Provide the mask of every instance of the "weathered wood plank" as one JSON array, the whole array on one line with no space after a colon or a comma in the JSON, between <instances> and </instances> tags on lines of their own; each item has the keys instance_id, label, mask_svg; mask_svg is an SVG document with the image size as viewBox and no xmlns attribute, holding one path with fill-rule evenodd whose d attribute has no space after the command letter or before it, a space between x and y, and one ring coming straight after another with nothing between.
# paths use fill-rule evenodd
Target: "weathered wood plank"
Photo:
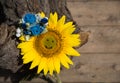
<instances>
[{"instance_id":1,"label":"weathered wood plank","mask_svg":"<svg viewBox=\"0 0 120 83\"><path fill-rule=\"evenodd\" d=\"M90 33L89 38L87 43L78 49L78 51L80 51L82 53L113 53L111 54L116 53L120 53L120 26L87 26L85 27L81 27L82 30L86 31L90 31Z\"/></svg>"},{"instance_id":2,"label":"weathered wood plank","mask_svg":"<svg viewBox=\"0 0 120 83\"><path fill-rule=\"evenodd\" d=\"M120 77L120 64L119 66L120 60L119 61L120 57L119 55L120 55L120 54L86 54L82 54L81 57L77 58L79 57L73 58L74 64L70 70L65 70L61 72L61 79L65 82L71 82L69 83L74 82L72 83L79 82L120 82L119 75Z\"/></svg>"},{"instance_id":3,"label":"weathered wood plank","mask_svg":"<svg viewBox=\"0 0 120 83\"><path fill-rule=\"evenodd\" d=\"M87 2L96 1L100 2L101 1L120 1L118 0L67 0L67 2Z\"/></svg>"},{"instance_id":4,"label":"weathered wood plank","mask_svg":"<svg viewBox=\"0 0 120 83\"><path fill-rule=\"evenodd\" d=\"M119 3L120 5L120 0L116 1L108 1L104 0L106 1L91 1L83 2L85 1L81 2L83 1L74 2L76 1L72 2L67 2L69 10L70 10L74 19L78 24L78 25L82 26L83 25L120 25L120 7Z\"/></svg>"}]
</instances>

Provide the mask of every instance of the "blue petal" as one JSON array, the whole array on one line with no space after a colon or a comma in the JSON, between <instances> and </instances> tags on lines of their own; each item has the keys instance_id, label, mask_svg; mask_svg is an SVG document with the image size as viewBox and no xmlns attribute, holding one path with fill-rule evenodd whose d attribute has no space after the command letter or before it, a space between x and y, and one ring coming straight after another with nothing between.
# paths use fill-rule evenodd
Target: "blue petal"
<instances>
[{"instance_id":1,"label":"blue petal","mask_svg":"<svg viewBox=\"0 0 120 83\"><path fill-rule=\"evenodd\" d=\"M25 16L23 18L25 22L25 23L29 23L32 24L36 22L36 16L34 14L29 13L25 14Z\"/></svg>"},{"instance_id":2,"label":"blue petal","mask_svg":"<svg viewBox=\"0 0 120 83\"><path fill-rule=\"evenodd\" d=\"M46 29L38 24L36 25L29 28L31 29L29 29L32 33L33 36L38 35L44 31L42 30Z\"/></svg>"},{"instance_id":3,"label":"blue petal","mask_svg":"<svg viewBox=\"0 0 120 83\"><path fill-rule=\"evenodd\" d=\"M47 24L48 20L47 18L43 18L42 20L41 18L41 23L45 24L46 22Z\"/></svg>"}]
</instances>

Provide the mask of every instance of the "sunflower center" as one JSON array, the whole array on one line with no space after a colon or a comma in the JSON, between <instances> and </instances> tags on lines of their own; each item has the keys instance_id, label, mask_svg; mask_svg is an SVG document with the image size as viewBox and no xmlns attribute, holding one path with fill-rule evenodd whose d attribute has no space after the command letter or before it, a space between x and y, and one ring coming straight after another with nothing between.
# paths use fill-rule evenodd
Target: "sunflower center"
<instances>
[{"instance_id":1,"label":"sunflower center","mask_svg":"<svg viewBox=\"0 0 120 83\"><path fill-rule=\"evenodd\" d=\"M56 46L57 42L55 38L56 37L54 37L50 35L46 36L43 40L44 47L47 49L54 49Z\"/></svg>"},{"instance_id":2,"label":"sunflower center","mask_svg":"<svg viewBox=\"0 0 120 83\"><path fill-rule=\"evenodd\" d=\"M61 50L61 46L62 48L61 43L61 36L58 32L50 30L44 34L42 34L39 36L37 37L40 37L36 39L38 39L36 42L36 44L38 52L41 52L43 56L51 56L56 54L60 52Z\"/></svg>"}]
</instances>

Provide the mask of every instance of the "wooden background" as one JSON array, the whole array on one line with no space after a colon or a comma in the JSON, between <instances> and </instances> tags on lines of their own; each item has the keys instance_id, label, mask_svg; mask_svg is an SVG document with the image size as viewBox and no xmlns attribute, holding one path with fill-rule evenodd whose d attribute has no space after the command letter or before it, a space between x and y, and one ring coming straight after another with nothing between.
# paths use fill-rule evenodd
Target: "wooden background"
<instances>
[{"instance_id":1,"label":"wooden background","mask_svg":"<svg viewBox=\"0 0 120 83\"><path fill-rule=\"evenodd\" d=\"M90 33L89 39L87 44L86 44L77 50L81 53L81 57L78 57L74 58L74 64L75 62L73 69L61 73L62 79L63 81L68 82L120 82L120 0L68 0L68 7L70 10L74 19L78 24L82 30L87 31L91 32Z\"/></svg>"},{"instance_id":2,"label":"wooden background","mask_svg":"<svg viewBox=\"0 0 120 83\"><path fill-rule=\"evenodd\" d=\"M69 70L64 69L60 74L60 76L63 82L71 83L80 82L120 82L120 0L67 0L67 4L70 11L72 15L74 20L75 20L82 30L87 31L91 32L90 33L88 42L83 46L81 48L77 49L81 54L81 56L79 57L75 57L73 58L74 64ZM36 79L34 79L30 82L23 82L26 83L37 83L41 81L42 80ZM0 80L4 80L1 76ZM45 82L45 83L47 82L43 81L41 82Z\"/></svg>"}]
</instances>

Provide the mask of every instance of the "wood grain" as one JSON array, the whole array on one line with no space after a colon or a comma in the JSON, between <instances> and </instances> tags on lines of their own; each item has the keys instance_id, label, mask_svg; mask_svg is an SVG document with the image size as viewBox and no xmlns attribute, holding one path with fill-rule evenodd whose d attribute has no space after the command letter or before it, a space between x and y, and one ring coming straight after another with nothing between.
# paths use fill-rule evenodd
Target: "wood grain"
<instances>
[{"instance_id":1,"label":"wood grain","mask_svg":"<svg viewBox=\"0 0 120 83\"><path fill-rule=\"evenodd\" d=\"M78 59L78 57L73 58L73 60L74 64L70 70L65 70L61 72L61 77L64 82L73 82L71 83L78 82L120 82L120 78L119 80L120 74L120 31L120 9L119 5L120 1L118 0L68 0L68 6L72 14L73 18L78 24L83 31L87 31L90 33L89 36L88 42L84 45L81 48L77 49L81 54L81 55ZM68 74L69 72L69 76Z\"/></svg>"},{"instance_id":2,"label":"wood grain","mask_svg":"<svg viewBox=\"0 0 120 83\"><path fill-rule=\"evenodd\" d=\"M120 1L118 0L67 0L67 2L85 2L98 1L98 2L103 1L103 2L106 1Z\"/></svg>"},{"instance_id":3,"label":"wood grain","mask_svg":"<svg viewBox=\"0 0 120 83\"><path fill-rule=\"evenodd\" d=\"M88 41L85 45L78 49L81 53L120 53L120 26L88 26L84 27L81 27L81 29L85 31L89 31L90 32Z\"/></svg>"},{"instance_id":4,"label":"wood grain","mask_svg":"<svg viewBox=\"0 0 120 83\"><path fill-rule=\"evenodd\" d=\"M79 82L120 82L119 76L120 74L120 64L119 66L120 61L119 58L120 58L119 54L82 54L81 57L77 58L79 57L77 57L73 59L74 63L74 66L69 70L65 70L61 72L61 77L64 83L65 82L74 82L72 83ZM69 76L68 74L69 72Z\"/></svg>"},{"instance_id":5,"label":"wood grain","mask_svg":"<svg viewBox=\"0 0 120 83\"><path fill-rule=\"evenodd\" d=\"M81 26L86 25L120 25L120 8L119 10L120 6L120 1L105 1L107 0L103 1L93 1L89 0L88 2L84 2L84 0L83 1L73 2L69 2L67 3L68 7L72 13L72 15L74 18L74 19L78 24L79 25Z\"/></svg>"}]
</instances>

